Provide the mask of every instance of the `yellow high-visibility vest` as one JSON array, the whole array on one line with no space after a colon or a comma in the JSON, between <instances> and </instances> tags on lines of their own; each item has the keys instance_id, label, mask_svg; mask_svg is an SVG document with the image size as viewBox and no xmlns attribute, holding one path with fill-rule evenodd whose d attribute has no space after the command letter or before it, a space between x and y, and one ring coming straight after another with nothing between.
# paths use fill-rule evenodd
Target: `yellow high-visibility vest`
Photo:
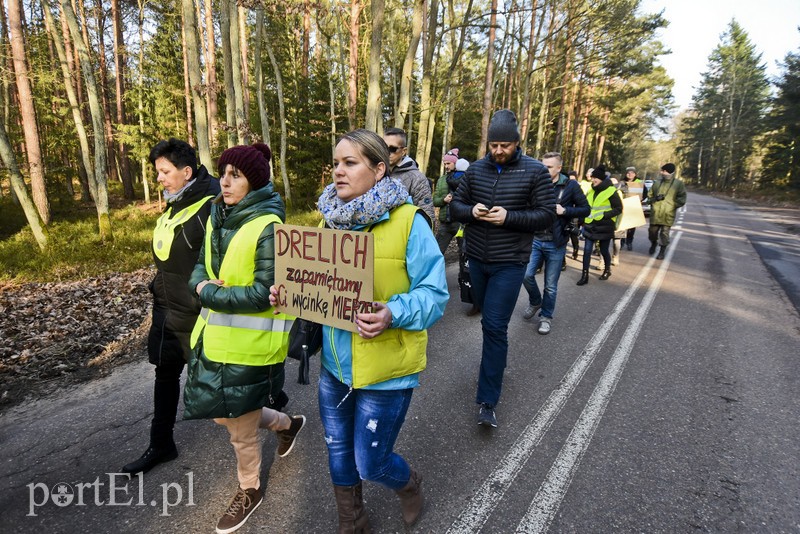
<instances>
[{"instance_id":1,"label":"yellow high-visibility vest","mask_svg":"<svg viewBox=\"0 0 800 534\"><path fill-rule=\"evenodd\" d=\"M153 238L152 245L154 253L159 260L164 261L168 261L175 234L175 228L189 220L199 211L212 196L207 196L175 214L172 213L172 205L158 218L153 234Z\"/></svg>"},{"instance_id":2,"label":"yellow high-visibility vest","mask_svg":"<svg viewBox=\"0 0 800 534\"><path fill-rule=\"evenodd\" d=\"M588 224L594 221L599 220L603 217L606 212L611 210L610 200L611 196L618 193L617 189L613 187L608 187L595 197L595 191L593 188L587 195L587 200L591 208L591 212L583 221ZM613 217L612 219L615 223L618 217Z\"/></svg>"},{"instance_id":3,"label":"yellow high-visibility vest","mask_svg":"<svg viewBox=\"0 0 800 534\"><path fill-rule=\"evenodd\" d=\"M195 347L202 334L203 340L203 352L209 360L220 363L254 366L263 366L282 362L287 357L289 332L295 318L282 313L275 314L275 309L271 307L263 312L251 313L222 313L203 307L192 332L191 347ZM281 222L278 216L270 214L258 217L243 225L231 239L218 274L213 273L211 258L211 218L206 224L205 265L209 279L224 279L226 286L248 286L254 281L255 255L258 239L268 225Z\"/></svg>"}]
</instances>

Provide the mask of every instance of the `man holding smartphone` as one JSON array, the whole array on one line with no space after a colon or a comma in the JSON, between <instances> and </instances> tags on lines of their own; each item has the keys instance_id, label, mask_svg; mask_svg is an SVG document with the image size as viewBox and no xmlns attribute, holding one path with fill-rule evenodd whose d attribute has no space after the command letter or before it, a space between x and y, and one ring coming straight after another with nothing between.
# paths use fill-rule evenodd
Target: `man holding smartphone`
<instances>
[{"instance_id":1,"label":"man holding smartphone","mask_svg":"<svg viewBox=\"0 0 800 534\"><path fill-rule=\"evenodd\" d=\"M488 129L488 154L469 166L450 204L451 218L466 224L465 237L475 302L482 310L483 345L476 400L479 405L478 424L493 428L497 426L495 409L500 397L508 349L508 325L516 303L530 254L534 232L551 227L556 217L555 199L550 174L541 162L523 154L519 146L520 138L515 114L507 109L495 111Z\"/></svg>"}]
</instances>

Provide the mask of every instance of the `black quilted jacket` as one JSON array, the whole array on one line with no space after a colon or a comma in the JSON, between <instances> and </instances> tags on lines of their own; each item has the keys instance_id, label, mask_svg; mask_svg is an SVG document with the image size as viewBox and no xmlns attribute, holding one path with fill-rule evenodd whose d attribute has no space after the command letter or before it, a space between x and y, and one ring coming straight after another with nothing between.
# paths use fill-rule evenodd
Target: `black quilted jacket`
<instances>
[{"instance_id":1,"label":"black quilted jacket","mask_svg":"<svg viewBox=\"0 0 800 534\"><path fill-rule=\"evenodd\" d=\"M467 224L465 234L467 256L486 263L513 262L528 263L534 232L551 227L556 218L554 190L548 170L541 162L523 154L519 148L508 164L498 167L491 158L491 153L470 165L450 204L451 219ZM508 212L504 225L498 226L476 220L472 215L472 207L480 202L490 208L497 206L505 208Z\"/></svg>"}]
</instances>

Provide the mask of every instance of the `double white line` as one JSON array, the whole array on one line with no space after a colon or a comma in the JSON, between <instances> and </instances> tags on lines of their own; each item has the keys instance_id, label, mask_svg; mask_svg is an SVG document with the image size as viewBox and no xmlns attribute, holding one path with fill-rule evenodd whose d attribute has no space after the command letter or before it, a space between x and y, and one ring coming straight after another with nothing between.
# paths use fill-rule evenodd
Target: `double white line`
<instances>
[{"instance_id":1,"label":"double white line","mask_svg":"<svg viewBox=\"0 0 800 534\"><path fill-rule=\"evenodd\" d=\"M683 234L678 231L638 311L622 339L573 429L533 500L528 511L518 526L517 532L537 533L546 531L559 507L612 395L626 364L634 343L666 274L676 246ZM469 504L447 531L453 534L479 532L496 506L500 501L572 394L616 323L651 270L655 260L652 256L560 382L516 441L503 461L499 464L473 496Z\"/></svg>"}]
</instances>

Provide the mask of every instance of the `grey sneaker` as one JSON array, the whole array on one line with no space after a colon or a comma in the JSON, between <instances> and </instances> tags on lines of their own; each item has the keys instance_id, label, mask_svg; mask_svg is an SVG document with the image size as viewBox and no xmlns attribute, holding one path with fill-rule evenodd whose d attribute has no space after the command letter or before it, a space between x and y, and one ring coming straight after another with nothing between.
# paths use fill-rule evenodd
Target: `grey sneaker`
<instances>
[{"instance_id":1,"label":"grey sneaker","mask_svg":"<svg viewBox=\"0 0 800 534\"><path fill-rule=\"evenodd\" d=\"M231 533L237 530L247 521L254 510L261 504L263 497L262 490L254 488L243 490L239 487L227 510L219 520L216 527L216 534L226 534Z\"/></svg>"},{"instance_id":2,"label":"grey sneaker","mask_svg":"<svg viewBox=\"0 0 800 534\"><path fill-rule=\"evenodd\" d=\"M291 423L289 429L276 432L278 438L278 442L277 452L280 457L285 457L291 452L295 443L296 437L305 424L306 420L304 415L291 416Z\"/></svg>"},{"instance_id":3,"label":"grey sneaker","mask_svg":"<svg viewBox=\"0 0 800 534\"><path fill-rule=\"evenodd\" d=\"M534 317L537 312L541 307L541 303L537 305L528 305L525 310L523 314L523 318L527 320L528 320Z\"/></svg>"},{"instance_id":4,"label":"grey sneaker","mask_svg":"<svg viewBox=\"0 0 800 534\"><path fill-rule=\"evenodd\" d=\"M542 335L546 335L550 333L551 327L551 319L542 317L539 324L538 333Z\"/></svg>"},{"instance_id":5,"label":"grey sneaker","mask_svg":"<svg viewBox=\"0 0 800 534\"><path fill-rule=\"evenodd\" d=\"M482 403L480 406L478 418L478 425L488 426L493 428L497 428L497 422L493 405Z\"/></svg>"}]
</instances>

